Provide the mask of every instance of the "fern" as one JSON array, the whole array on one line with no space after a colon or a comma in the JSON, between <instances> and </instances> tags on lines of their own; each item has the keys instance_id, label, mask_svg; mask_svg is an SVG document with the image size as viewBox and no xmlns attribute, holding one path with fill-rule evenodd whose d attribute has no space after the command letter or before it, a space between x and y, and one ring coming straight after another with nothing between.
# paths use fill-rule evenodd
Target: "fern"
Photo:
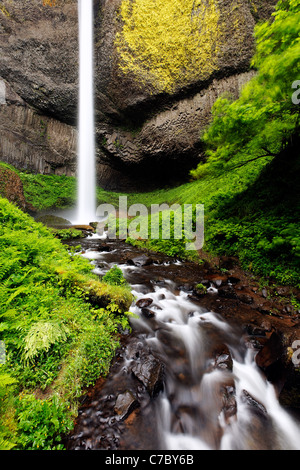
<instances>
[{"instance_id":1,"label":"fern","mask_svg":"<svg viewBox=\"0 0 300 470\"><path fill-rule=\"evenodd\" d=\"M4 400L3 399L7 393L8 387L12 387L17 384L17 380L9 375L7 372L2 372L1 369L2 366L0 366L0 396L0 400Z\"/></svg>"},{"instance_id":2,"label":"fern","mask_svg":"<svg viewBox=\"0 0 300 470\"><path fill-rule=\"evenodd\" d=\"M24 357L25 361L31 360L43 352L47 352L53 344L60 342L65 342L70 334L69 329L65 325L54 322L48 322L40 321L32 325L30 329L25 338Z\"/></svg>"},{"instance_id":3,"label":"fern","mask_svg":"<svg viewBox=\"0 0 300 470\"><path fill-rule=\"evenodd\" d=\"M12 293L6 302L6 305L8 305L18 296L23 293L29 293L30 291L30 286L20 286Z\"/></svg>"},{"instance_id":4,"label":"fern","mask_svg":"<svg viewBox=\"0 0 300 470\"><path fill-rule=\"evenodd\" d=\"M1 451L5 451L10 450L14 448L16 444L4 438L0 435L0 447Z\"/></svg>"}]
</instances>

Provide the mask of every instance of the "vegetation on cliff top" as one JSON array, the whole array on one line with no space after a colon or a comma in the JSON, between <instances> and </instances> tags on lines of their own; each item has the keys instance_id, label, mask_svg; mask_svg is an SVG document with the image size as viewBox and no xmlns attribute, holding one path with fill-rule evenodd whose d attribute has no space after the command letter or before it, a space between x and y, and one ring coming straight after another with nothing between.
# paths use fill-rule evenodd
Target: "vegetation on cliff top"
<instances>
[{"instance_id":1,"label":"vegetation on cliff top","mask_svg":"<svg viewBox=\"0 0 300 470\"><path fill-rule=\"evenodd\" d=\"M300 84L298 80L300 76L300 0L283 0L278 3L273 22L269 21L257 26L255 30L256 44L256 53L252 61L253 66L257 69L257 73L243 89L240 98L234 101L229 98L223 97L217 100L213 108L213 120L202 137L208 159L206 165L200 164L191 174L196 178L200 178L207 172L214 173L227 171L257 159L266 158L268 162L277 156L292 144L292 138L299 135L299 103L297 99L293 99L293 95L298 93L294 91Z\"/></svg>"}]
</instances>

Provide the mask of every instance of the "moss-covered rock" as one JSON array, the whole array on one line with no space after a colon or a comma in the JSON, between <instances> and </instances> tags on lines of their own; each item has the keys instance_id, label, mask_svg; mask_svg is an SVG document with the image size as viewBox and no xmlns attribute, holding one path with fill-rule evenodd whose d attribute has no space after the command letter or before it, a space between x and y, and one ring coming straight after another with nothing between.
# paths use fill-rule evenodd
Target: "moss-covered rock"
<instances>
[{"instance_id":1,"label":"moss-covered rock","mask_svg":"<svg viewBox=\"0 0 300 470\"><path fill-rule=\"evenodd\" d=\"M23 210L28 210L29 206L24 196L23 187L22 181L17 173L8 167L4 165L0 165L0 196L5 198L16 205Z\"/></svg>"}]
</instances>

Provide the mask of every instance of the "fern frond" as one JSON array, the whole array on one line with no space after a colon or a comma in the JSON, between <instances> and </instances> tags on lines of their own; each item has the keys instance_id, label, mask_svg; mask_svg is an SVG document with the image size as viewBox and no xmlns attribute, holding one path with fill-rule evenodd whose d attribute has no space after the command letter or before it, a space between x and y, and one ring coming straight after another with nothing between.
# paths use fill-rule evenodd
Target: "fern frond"
<instances>
[{"instance_id":1,"label":"fern frond","mask_svg":"<svg viewBox=\"0 0 300 470\"><path fill-rule=\"evenodd\" d=\"M17 382L17 380L9 375L9 374L5 372L1 372L1 365L0 368L0 399L2 399L5 395L7 391L7 387L10 387L16 384Z\"/></svg>"},{"instance_id":2,"label":"fern frond","mask_svg":"<svg viewBox=\"0 0 300 470\"><path fill-rule=\"evenodd\" d=\"M70 334L70 330L64 325L56 322L46 322L40 321L32 325L30 329L25 338L24 357L25 361L27 360L31 360L40 354L40 353L48 351L51 346L52 345L59 342L65 342Z\"/></svg>"}]
</instances>

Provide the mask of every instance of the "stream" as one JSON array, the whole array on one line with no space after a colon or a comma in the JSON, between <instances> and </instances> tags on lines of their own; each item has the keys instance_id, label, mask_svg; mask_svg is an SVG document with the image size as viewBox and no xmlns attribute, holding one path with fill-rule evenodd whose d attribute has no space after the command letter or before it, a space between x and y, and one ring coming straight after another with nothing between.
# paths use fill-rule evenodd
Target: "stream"
<instances>
[{"instance_id":1,"label":"stream","mask_svg":"<svg viewBox=\"0 0 300 470\"><path fill-rule=\"evenodd\" d=\"M231 318L226 319L208 307L209 303L220 301L217 297L217 286L211 282L204 300L193 295L193 285L202 281L203 269L191 263L179 261L160 254L150 255L120 241L107 240L93 234L81 242L83 256L89 259L94 266L94 272L101 276L116 264L121 268L132 289L135 299L130 309L134 315L131 319L132 332L122 335L122 344L116 355L107 378L98 380L95 386L83 397L74 430L67 439L66 446L68 450L214 450L300 450L300 427L297 418L279 404L276 387L269 382L254 360L258 350L258 337L249 337L240 323Z\"/></svg>"}]
</instances>

